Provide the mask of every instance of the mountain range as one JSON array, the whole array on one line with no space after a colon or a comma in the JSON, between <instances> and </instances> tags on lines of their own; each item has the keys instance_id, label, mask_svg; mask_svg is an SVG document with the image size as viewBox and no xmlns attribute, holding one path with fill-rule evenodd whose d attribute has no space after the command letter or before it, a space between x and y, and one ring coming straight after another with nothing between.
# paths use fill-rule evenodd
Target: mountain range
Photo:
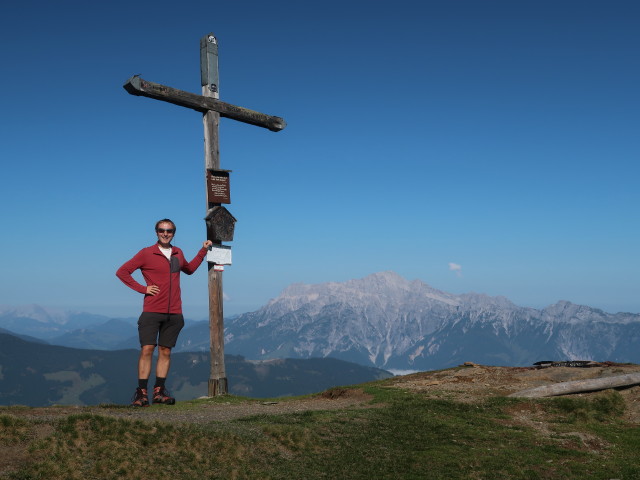
<instances>
[{"instance_id":1,"label":"mountain range","mask_svg":"<svg viewBox=\"0 0 640 480\"><path fill-rule=\"evenodd\" d=\"M139 348L137 328L137 318L115 318L83 312L67 311L34 305L16 306L0 305L0 333L9 333L29 341L38 341L50 344L75 348L103 350L135 349ZM192 325L193 321L187 321L186 325Z\"/></svg>"},{"instance_id":2,"label":"mountain range","mask_svg":"<svg viewBox=\"0 0 640 480\"><path fill-rule=\"evenodd\" d=\"M228 351L254 359L332 357L391 370L428 370L446 368L470 361L491 365L522 366L545 360L593 360L623 362L640 362L640 315L628 313L610 314L597 309L562 301L541 310L517 306L505 298L473 293L455 295L437 290L418 280L409 281L392 272L382 272L342 283L327 283L316 285L295 284L284 290L279 296L257 311L242 315L228 323L225 333L225 347Z\"/></svg>"},{"instance_id":3,"label":"mountain range","mask_svg":"<svg viewBox=\"0 0 640 480\"><path fill-rule=\"evenodd\" d=\"M517 306L506 298L474 293L456 295L438 290L418 280L410 281L393 272L381 272L360 279L311 285L293 284L260 309L225 320L225 352L254 360L269 360L281 358L334 358L393 371L410 371L446 368L468 361L492 365L523 366L546 360L590 360L640 363L640 315L631 313L607 313L595 308L561 301L542 309ZM33 312L18 312L0 308L0 326L17 334L28 335L53 343L72 347L112 349L119 348L138 348L135 319L114 320L107 317L91 316L83 324L80 313L66 316L58 313L47 320L45 313L32 306ZM189 322L181 334L175 352L209 352L209 327L207 322Z\"/></svg>"}]
</instances>

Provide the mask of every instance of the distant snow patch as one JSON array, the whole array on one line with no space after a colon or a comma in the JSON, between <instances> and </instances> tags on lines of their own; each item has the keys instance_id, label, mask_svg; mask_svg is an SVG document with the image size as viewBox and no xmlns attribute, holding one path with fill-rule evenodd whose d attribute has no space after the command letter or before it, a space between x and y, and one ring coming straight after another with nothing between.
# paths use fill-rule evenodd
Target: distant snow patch
<instances>
[{"instance_id":1,"label":"distant snow patch","mask_svg":"<svg viewBox=\"0 0 640 480\"><path fill-rule=\"evenodd\" d=\"M407 375L419 372L421 370L407 370L391 369L386 370L388 371L394 375L394 376L398 376Z\"/></svg>"}]
</instances>

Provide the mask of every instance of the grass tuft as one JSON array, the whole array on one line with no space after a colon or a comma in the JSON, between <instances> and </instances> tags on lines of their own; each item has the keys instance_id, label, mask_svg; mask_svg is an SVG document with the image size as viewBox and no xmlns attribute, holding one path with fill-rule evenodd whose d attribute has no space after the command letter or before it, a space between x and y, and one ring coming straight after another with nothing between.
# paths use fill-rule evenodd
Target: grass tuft
<instances>
[{"instance_id":1,"label":"grass tuft","mask_svg":"<svg viewBox=\"0 0 640 480\"><path fill-rule=\"evenodd\" d=\"M614 390L607 390L598 394L594 397L585 398L579 397L559 397L551 399L550 408L563 416L563 421L567 423L576 423L580 422L585 423L596 421L597 422L603 422L618 418L624 413L625 407L625 403L620 393Z\"/></svg>"}]
</instances>

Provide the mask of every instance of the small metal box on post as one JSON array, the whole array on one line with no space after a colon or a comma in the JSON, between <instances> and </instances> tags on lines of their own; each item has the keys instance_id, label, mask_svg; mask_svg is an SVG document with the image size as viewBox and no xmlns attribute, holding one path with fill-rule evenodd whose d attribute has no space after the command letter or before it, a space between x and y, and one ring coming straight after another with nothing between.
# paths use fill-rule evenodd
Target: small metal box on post
<instances>
[{"instance_id":1,"label":"small metal box on post","mask_svg":"<svg viewBox=\"0 0 640 480\"><path fill-rule=\"evenodd\" d=\"M216 244L225 241L233 241L234 232L236 220L224 206L215 206L210 209L205 218L207 229L207 238Z\"/></svg>"}]
</instances>

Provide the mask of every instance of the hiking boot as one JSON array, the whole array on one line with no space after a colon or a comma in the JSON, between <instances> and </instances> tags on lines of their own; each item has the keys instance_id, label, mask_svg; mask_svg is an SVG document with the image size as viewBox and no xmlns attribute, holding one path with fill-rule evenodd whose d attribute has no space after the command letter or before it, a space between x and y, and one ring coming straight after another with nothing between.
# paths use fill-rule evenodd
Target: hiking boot
<instances>
[{"instance_id":1,"label":"hiking boot","mask_svg":"<svg viewBox=\"0 0 640 480\"><path fill-rule=\"evenodd\" d=\"M162 404L171 405L175 404L175 398L169 396L168 391L164 387L156 386L154 389L153 394L152 403L157 403Z\"/></svg>"},{"instance_id":2,"label":"hiking boot","mask_svg":"<svg viewBox=\"0 0 640 480\"><path fill-rule=\"evenodd\" d=\"M134 407L144 407L149 406L148 396L147 389L137 388L135 393L132 399L131 405Z\"/></svg>"}]
</instances>

